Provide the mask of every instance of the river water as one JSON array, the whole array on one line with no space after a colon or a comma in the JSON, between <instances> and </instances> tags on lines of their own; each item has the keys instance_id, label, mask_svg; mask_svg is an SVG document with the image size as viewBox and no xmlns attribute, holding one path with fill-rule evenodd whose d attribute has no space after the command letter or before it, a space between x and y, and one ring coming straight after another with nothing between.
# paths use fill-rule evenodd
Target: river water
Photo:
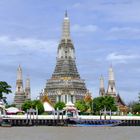
<instances>
[{"instance_id":1,"label":"river water","mask_svg":"<svg viewBox=\"0 0 140 140\"><path fill-rule=\"evenodd\" d=\"M140 140L140 127L44 127L46 126L42 127L37 126L39 127L18 127L4 128L0 128L0 140Z\"/></svg>"}]
</instances>

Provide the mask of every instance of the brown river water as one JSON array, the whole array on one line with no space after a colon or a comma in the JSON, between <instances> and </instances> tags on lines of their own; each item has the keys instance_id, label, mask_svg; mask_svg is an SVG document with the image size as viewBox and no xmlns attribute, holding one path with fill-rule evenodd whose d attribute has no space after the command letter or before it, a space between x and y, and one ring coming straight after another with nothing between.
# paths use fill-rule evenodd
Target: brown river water
<instances>
[{"instance_id":1,"label":"brown river water","mask_svg":"<svg viewBox=\"0 0 140 140\"><path fill-rule=\"evenodd\" d=\"M39 127L22 127L0 128L0 140L140 140L140 127L45 127L41 127L37 126Z\"/></svg>"}]
</instances>

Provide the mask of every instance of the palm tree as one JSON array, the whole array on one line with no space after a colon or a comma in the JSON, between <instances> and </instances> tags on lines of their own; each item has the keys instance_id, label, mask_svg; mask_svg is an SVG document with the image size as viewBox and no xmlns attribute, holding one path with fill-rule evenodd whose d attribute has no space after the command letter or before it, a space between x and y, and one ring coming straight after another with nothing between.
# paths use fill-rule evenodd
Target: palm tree
<instances>
[{"instance_id":1,"label":"palm tree","mask_svg":"<svg viewBox=\"0 0 140 140\"><path fill-rule=\"evenodd\" d=\"M0 81L0 100L3 100L6 104L6 97L3 96L3 93L8 94L12 92L11 90L11 86L9 85L8 84L8 83L4 81Z\"/></svg>"}]
</instances>

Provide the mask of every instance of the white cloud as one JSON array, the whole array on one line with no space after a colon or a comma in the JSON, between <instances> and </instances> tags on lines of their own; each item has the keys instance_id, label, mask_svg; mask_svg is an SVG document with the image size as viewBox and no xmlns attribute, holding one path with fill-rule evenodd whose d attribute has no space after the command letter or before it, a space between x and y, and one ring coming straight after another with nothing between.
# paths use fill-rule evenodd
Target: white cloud
<instances>
[{"instance_id":1,"label":"white cloud","mask_svg":"<svg viewBox=\"0 0 140 140\"><path fill-rule=\"evenodd\" d=\"M112 32L129 32L140 33L140 28L136 28L128 27L114 27L109 30Z\"/></svg>"},{"instance_id":2,"label":"white cloud","mask_svg":"<svg viewBox=\"0 0 140 140\"><path fill-rule=\"evenodd\" d=\"M105 39L108 40L117 40L121 39L132 40L139 40L140 38L140 28L128 27L113 27L108 30L104 30L105 34L106 34Z\"/></svg>"},{"instance_id":3,"label":"white cloud","mask_svg":"<svg viewBox=\"0 0 140 140\"><path fill-rule=\"evenodd\" d=\"M118 1L105 1L101 3L104 5L123 5L132 3L132 1L130 0L122 0L124 1L120 0L116 0Z\"/></svg>"},{"instance_id":4,"label":"white cloud","mask_svg":"<svg viewBox=\"0 0 140 140\"><path fill-rule=\"evenodd\" d=\"M100 18L100 20L110 21L117 22L132 22L132 23L136 22L140 22L140 15L137 13L140 13L140 7L139 9L140 1L138 0L116 0L118 1L112 0L109 1L105 0L94 0L94 2L91 0L90 1L86 1L81 3L77 3L73 4L72 8L80 9L86 11L95 11L97 14L98 18ZM99 17L98 15L99 13Z\"/></svg>"},{"instance_id":5,"label":"white cloud","mask_svg":"<svg viewBox=\"0 0 140 140\"><path fill-rule=\"evenodd\" d=\"M135 54L136 55L132 54L128 55L113 53L109 54L106 58L107 61L111 61L121 63L127 63L128 60L139 59L140 57L140 56Z\"/></svg>"},{"instance_id":6,"label":"white cloud","mask_svg":"<svg viewBox=\"0 0 140 140\"><path fill-rule=\"evenodd\" d=\"M138 13L140 12L139 6L140 2L140 1L131 1L125 4L117 5L113 6L109 5L111 6L108 6L108 11L109 9L108 14L109 15L108 18L109 20L119 22L140 22L140 17ZM109 14L110 9L111 11Z\"/></svg>"},{"instance_id":7,"label":"white cloud","mask_svg":"<svg viewBox=\"0 0 140 140\"><path fill-rule=\"evenodd\" d=\"M72 8L82 8L83 6L83 4L81 3L74 3L72 6Z\"/></svg>"},{"instance_id":8,"label":"white cloud","mask_svg":"<svg viewBox=\"0 0 140 140\"><path fill-rule=\"evenodd\" d=\"M7 36L0 36L0 54L4 54L5 51L5 54L14 54L12 53L16 54L17 52L21 52L22 50L35 51L42 51L47 53L51 53L55 51L57 47L57 41L55 40L42 40L31 38L14 38Z\"/></svg>"},{"instance_id":9,"label":"white cloud","mask_svg":"<svg viewBox=\"0 0 140 140\"><path fill-rule=\"evenodd\" d=\"M72 26L72 31L75 32L96 32L98 29L99 28L95 25L91 25L93 24L89 25L83 26L76 24Z\"/></svg>"}]
</instances>

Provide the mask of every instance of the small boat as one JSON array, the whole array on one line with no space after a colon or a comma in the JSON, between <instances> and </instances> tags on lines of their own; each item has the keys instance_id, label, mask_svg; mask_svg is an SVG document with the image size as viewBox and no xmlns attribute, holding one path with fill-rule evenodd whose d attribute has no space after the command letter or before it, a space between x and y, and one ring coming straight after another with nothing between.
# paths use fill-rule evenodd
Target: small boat
<instances>
[{"instance_id":1,"label":"small boat","mask_svg":"<svg viewBox=\"0 0 140 140\"><path fill-rule=\"evenodd\" d=\"M70 126L79 127L96 127L100 126L101 127L106 127L104 126L108 127L106 126L110 127L113 127L115 125L111 124L106 124L102 125L98 124L100 125L90 124L75 124L77 125L72 125Z\"/></svg>"},{"instance_id":2,"label":"small boat","mask_svg":"<svg viewBox=\"0 0 140 140\"><path fill-rule=\"evenodd\" d=\"M102 126L108 126L109 127L118 126L123 123L121 120L92 120L78 119L80 120L76 119L78 120L74 119L69 119L69 126L73 126L77 127L75 126L80 127L81 126L82 127L86 127L84 126L92 127L90 126L94 127L95 125L95 127Z\"/></svg>"}]
</instances>

